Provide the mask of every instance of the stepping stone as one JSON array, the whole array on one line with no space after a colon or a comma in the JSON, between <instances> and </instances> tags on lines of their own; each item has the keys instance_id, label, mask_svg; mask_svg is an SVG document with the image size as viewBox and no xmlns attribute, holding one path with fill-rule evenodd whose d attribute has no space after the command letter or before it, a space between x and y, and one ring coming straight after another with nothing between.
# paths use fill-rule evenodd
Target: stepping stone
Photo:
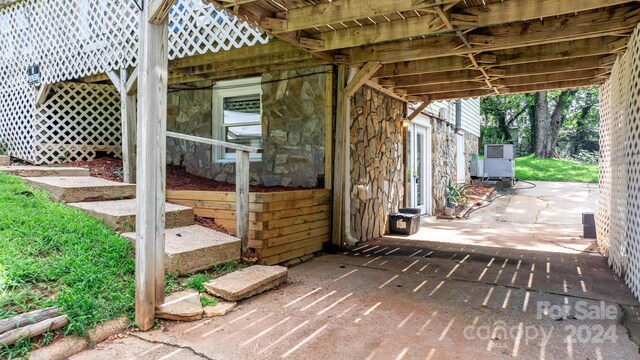
<instances>
[{"instance_id":1,"label":"stepping stone","mask_svg":"<svg viewBox=\"0 0 640 360\"><path fill-rule=\"evenodd\" d=\"M250 267L240 270L234 272L212 280L204 284L208 293L214 296L222 298L228 301L236 301L253 296L276 287L286 281L287 277L287 268L280 266L271 266L255 265Z\"/></svg>"},{"instance_id":2,"label":"stepping stone","mask_svg":"<svg viewBox=\"0 0 640 360\"><path fill-rule=\"evenodd\" d=\"M69 177L81 176L86 177L90 176L89 169L76 167L55 167L33 166L0 166L0 172L4 172L13 175L23 177L42 177L47 176L62 177L60 176Z\"/></svg>"},{"instance_id":3,"label":"stepping stone","mask_svg":"<svg viewBox=\"0 0 640 360\"><path fill-rule=\"evenodd\" d=\"M227 234L197 225L191 226L180 227L165 230L165 270L171 273L188 274L211 268L214 265L225 263L229 261L236 261L240 259L241 247L241 240ZM121 235L135 242L136 234L132 232Z\"/></svg>"},{"instance_id":4,"label":"stepping stone","mask_svg":"<svg viewBox=\"0 0 640 360\"><path fill-rule=\"evenodd\" d=\"M187 290L170 294L165 300L164 304L158 306L156 313L157 318L180 321L194 321L202 319L203 315L203 308L200 299L200 293L194 290Z\"/></svg>"},{"instance_id":5,"label":"stepping stone","mask_svg":"<svg viewBox=\"0 0 640 360\"><path fill-rule=\"evenodd\" d=\"M102 201L96 202L90 202L70 203L69 206L82 210L88 215L98 219L115 231L120 232L130 232L135 231L136 203L136 199L127 199L125 200ZM192 208L169 203L165 203L165 228L172 228L194 225L194 212Z\"/></svg>"},{"instance_id":6,"label":"stepping stone","mask_svg":"<svg viewBox=\"0 0 640 360\"><path fill-rule=\"evenodd\" d=\"M236 307L237 303L233 302L220 301L216 306L208 306L204 307L204 316L208 318L215 317L223 316L230 312Z\"/></svg>"},{"instance_id":7,"label":"stepping stone","mask_svg":"<svg viewBox=\"0 0 640 360\"><path fill-rule=\"evenodd\" d=\"M42 189L46 191L50 194L53 201L68 203L107 200L126 199L135 197L136 187L134 184L126 184L99 178L91 177L75 177L25 177L26 182L33 187Z\"/></svg>"}]
</instances>

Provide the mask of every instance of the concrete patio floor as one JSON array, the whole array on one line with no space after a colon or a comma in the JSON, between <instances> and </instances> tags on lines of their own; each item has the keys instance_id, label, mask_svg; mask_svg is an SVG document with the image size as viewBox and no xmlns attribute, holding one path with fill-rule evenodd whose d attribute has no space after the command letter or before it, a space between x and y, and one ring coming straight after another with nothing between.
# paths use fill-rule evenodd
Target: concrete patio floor
<instances>
[{"instance_id":1,"label":"concrete patio floor","mask_svg":"<svg viewBox=\"0 0 640 360\"><path fill-rule=\"evenodd\" d=\"M519 182L513 190L497 190L493 195L496 199L488 206L473 211L466 220L451 221L447 220L439 220L434 217L423 217L421 231L409 237L395 237L398 238L464 244L571 253L576 250L595 249L591 240L582 238L582 212L595 212L598 199L598 184L547 182L535 182L531 183Z\"/></svg>"},{"instance_id":2,"label":"concrete patio floor","mask_svg":"<svg viewBox=\"0 0 640 360\"><path fill-rule=\"evenodd\" d=\"M465 237L462 230L443 233L449 235L439 241L386 238L369 242L339 254L322 256L290 269L288 283L272 291L242 302L237 310L224 317L190 323L167 323L164 329L143 333L133 333L124 338L108 341L73 357L79 359L396 359L620 359L640 358L638 347L631 339L640 325L639 304L622 281L609 270L605 258L594 252L570 250L592 247L593 241L567 238L570 248L547 242L534 224L522 223L522 228L531 229L536 241L529 239L523 248L500 247L521 244L519 236L509 242L489 241L488 246L481 246ZM573 236L575 220L566 217L559 222L572 221L564 234L564 224L549 236ZM558 201L536 213L538 223L552 208L563 209ZM461 226L456 224L430 222L439 226ZM549 222L556 218L548 214Z\"/></svg>"}]
</instances>

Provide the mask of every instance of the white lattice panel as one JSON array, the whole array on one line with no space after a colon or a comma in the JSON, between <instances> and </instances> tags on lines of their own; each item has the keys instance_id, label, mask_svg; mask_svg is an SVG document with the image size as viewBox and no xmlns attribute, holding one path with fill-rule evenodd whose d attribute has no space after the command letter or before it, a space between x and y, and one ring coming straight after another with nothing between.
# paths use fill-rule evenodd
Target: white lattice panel
<instances>
[{"instance_id":1,"label":"white lattice panel","mask_svg":"<svg viewBox=\"0 0 640 360\"><path fill-rule=\"evenodd\" d=\"M12 146L12 154L25 160L41 162L56 161L58 150L43 148L41 144L34 153L33 128L41 124L34 117L34 89L26 84L26 68L33 64L41 64L42 83L52 84L137 65L137 32L139 11L133 0L24 0L0 9L0 124L0 140L8 140ZM169 59L221 51L268 42L268 35L223 11L218 11L208 2L200 0L177 0L169 14Z\"/></svg>"},{"instance_id":2,"label":"white lattice panel","mask_svg":"<svg viewBox=\"0 0 640 360\"><path fill-rule=\"evenodd\" d=\"M628 86L624 92L629 100L625 105L627 116L623 127L625 139L625 151L624 156L626 168L625 195L625 239L628 245L626 250L628 259L625 278L635 296L640 296L640 31L636 31L632 38L628 50L629 57L627 65Z\"/></svg>"},{"instance_id":3,"label":"white lattice panel","mask_svg":"<svg viewBox=\"0 0 640 360\"><path fill-rule=\"evenodd\" d=\"M34 132L35 154L35 162L39 164L44 163L48 164L69 161L94 159L98 150L117 156L121 155L120 99L119 95L113 86L78 83L59 83L54 86L47 101L36 110Z\"/></svg>"},{"instance_id":4,"label":"white lattice panel","mask_svg":"<svg viewBox=\"0 0 640 360\"><path fill-rule=\"evenodd\" d=\"M225 11L217 11L211 3L204 3L200 0L179 0L170 11L169 26L169 58L171 59L224 50L246 46L251 46L259 43L266 44L269 40L268 35L260 31L234 16L230 15Z\"/></svg>"},{"instance_id":5,"label":"white lattice panel","mask_svg":"<svg viewBox=\"0 0 640 360\"><path fill-rule=\"evenodd\" d=\"M611 152L611 140L612 104L614 93L613 84L613 80L619 71L619 62L614 66L613 75L600 89L600 130L599 134L600 140L599 184L599 196L598 209L595 215L597 234L597 243L600 250L606 255L608 255L610 244L610 210L611 194L610 190L611 174L610 154Z\"/></svg>"},{"instance_id":6,"label":"white lattice panel","mask_svg":"<svg viewBox=\"0 0 640 360\"><path fill-rule=\"evenodd\" d=\"M133 0L24 0L0 10L0 76L15 76L17 65L41 64L43 83L54 83L136 65L137 45L138 9ZM269 42L268 35L250 26L245 22L222 11L218 11L210 3L199 0L178 0L170 10L169 21L169 50L171 59Z\"/></svg>"},{"instance_id":7,"label":"white lattice panel","mask_svg":"<svg viewBox=\"0 0 640 360\"><path fill-rule=\"evenodd\" d=\"M34 90L24 82L20 84L3 83L0 87L0 141L8 142L10 155L25 160L32 161L34 153L32 135L34 103Z\"/></svg>"},{"instance_id":8,"label":"white lattice panel","mask_svg":"<svg viewBox=\"0 0 640 360\"><path fill-rule=\"evenodd\" d=\"M613 69L612 76L602 88L601 107L601 131L600 198L597 215L598 233L598 244L609 255L609 262L616 273L622 276L636 297L640 298L640 30L637 28L630 40L626 54L618 59Z\"/></svg>"}]
</instances>

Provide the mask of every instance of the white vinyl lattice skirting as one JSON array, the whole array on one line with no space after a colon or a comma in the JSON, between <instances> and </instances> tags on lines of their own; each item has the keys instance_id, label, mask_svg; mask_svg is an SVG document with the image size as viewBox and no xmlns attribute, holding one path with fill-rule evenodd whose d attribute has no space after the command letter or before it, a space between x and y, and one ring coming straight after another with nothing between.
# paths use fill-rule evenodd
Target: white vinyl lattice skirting
<instances>
[{"instance_id":1,"label":"white vinyl lattice skirting","mask_svg":"<svg viewBox=\"0 0 640 360\"><path fill-rule=\"evenodd\" d=\"M610 78L601 89L601 124L600 133L601 151L600 174L600 198L596 217L598 233L598 244L601 250L608 255L610 264L616 273L622 276L636 297L640 298L640 31L638 27L630 40L627 52L617 60Z\"/></svg>"},{"instance_id":2,"label":"white vinyl lattice skirting","mask_svg":"<svg viewBox=\"0 0 640 360\"><path fill-rule=\"evenodd\" d=\"M113 86L81 83L59 83L54 86L48 99L35 113L34 139L35 149L35 155L34 162L38 164L49 164L70 161L94 159L98 151L117 156L121 156L120 96Z\"/></svg>"},{"instance_id":3,"label":"white vinyl lattice skirting","mask_svg":"<svg viewBox=\"0 0 640 360\"><path fill-rule=\"evenodd\" d=\"M53 84L137 65L138 38L137 33L139 11L133 0L24 0L0 9L0 106L0 140L10 142L12 156L40 163L54 161L65 154L59 154L54 143L41 140L54 133L56 129L49 129L49 135L43 135L41 127L36 134L33 129L42 125L35 117L35 88L26 84L26 72L29 65L40 64L43 84ZM239 19L215 8L211 3L201 0L177 0L169 12L169 58L173 59L267 43L270 36ZM76 136L80 138L91 135L83 131ZM101 112L97 107L92 107L94 111ZM46 143L53 148L42 147Z\"/></svg>"}]
</instances>

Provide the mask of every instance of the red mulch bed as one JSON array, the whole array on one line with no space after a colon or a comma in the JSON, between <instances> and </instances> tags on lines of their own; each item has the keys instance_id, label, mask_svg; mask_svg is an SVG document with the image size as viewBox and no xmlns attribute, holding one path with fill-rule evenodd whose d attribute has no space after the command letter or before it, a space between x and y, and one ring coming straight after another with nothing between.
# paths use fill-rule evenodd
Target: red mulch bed
<instances>
[{"instance_id":1,"label":"red mulch bed","mask_svg":"<svg viewBox=\"0 0 640 360\"><path fill-rule=\"evenodd\" d=\"M196 215L195 218L195 223L198 225L212 229L223 233L230 234L226 229L219 225L215 223L214 219L201 217Z\"/></svg>"},{"instance_id":2,"label":"red mulch bed","mask_svg":"<svg viewBox=\"0 0 640 360\"><path fill-rule=\"evenodd\" d=\"M482 205L483 199L486 195L488 198L493 191L494 191L494 187L488 187L471 185L465 188L465 193L470 201L474 202L478 206Z\"/></svg>"},{"instance_id":3,"label":"red mulch bed","mask_svg":"<svg viewBox=\"0 0 640 360\"><path fill-rule=\"evenodd\" d=\"M167 189L172 190L216 191L235 192L235 185L200 177L189 173L182 167L171 165L167 165ZM63 164L63 166L89 168L91 176L119 182L123 182L122 160L108 157L104 157L89 161L79 161ZM265 192L280 192L300 190L306 188L296 188L276 186L277 187L269 187L261 185L250 185L250 192L264 193Z\"/></svg>"},{"instance_id":4,"label":"red mulch bed","mask_svg":"<svg viewBox=\"0 0 640 360\"><path fill-rule=\"evenodd\" d=\"M62 166L88 168L91 176L105 179L113 181L122 182L123 180L122 160L108 157L100 158L91 161L78 161L62 164Z\"/></svg>"}]
</instances>

